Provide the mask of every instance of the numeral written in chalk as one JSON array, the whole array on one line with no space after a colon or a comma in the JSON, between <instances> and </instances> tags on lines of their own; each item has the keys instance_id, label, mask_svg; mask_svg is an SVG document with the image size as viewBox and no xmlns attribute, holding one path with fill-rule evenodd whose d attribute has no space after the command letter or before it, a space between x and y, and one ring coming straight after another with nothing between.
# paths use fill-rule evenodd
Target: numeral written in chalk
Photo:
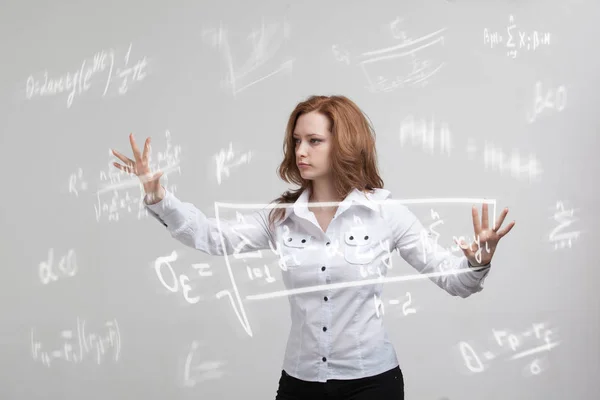
<instances>
[{"instance_id":1,"label":"numeral written in chalk","mask_svg":"<svg viewBox=\"0 0 600 400\"><path fill-rule=\"evenodd\" d=\"M264 265L264 273L263 275L263 270L257 267L252 268L249 266L246 267L248 275L250 279L251 280L264 278L265 279L267 283L271 283L275 281L275 278L272 277L269 270L267 265Z\"/></svg>"},{"instance_id":2,"label":"numeral written in chalk","mask_svg":"<svg viewBox=\"0 0 600 400\"><path fill-rule=\"evenodd\" d=\"M407 295L408 300L403 303L402 307L403 315L405 316L416 313L416 309L409 307L412 302L412 297L410 292L406 292L406 297ZM385 308L383 302L380 297L374 294L373 298L377 317L383 316L385 313ZM393 299L388 302L391 305L399 305L401 300L396 299Z\"/></svg>"},{"instance_id":3,"label":"numeral written in chalk","mask_svg":"<svg viewBox=\"0 0 600 400\"><path fill-rule=\"evenodd\" d=\"M170 262L176 261L178 257L177 251L173 251L170 255L157 258L154 263L154 268L158 278L161 283L165 288L174 293L178 292L182 290L184 299L191 304L195 304L200 300L200 296L191 297L190 292L192 289L189 283L189 277L184 274L180 274L177 276ZM213 275L208 264L193 264L192 267L197 270L199 275L204 277ZM171 284L167 283L163 275L163 266L166 266L170 272L171 278Z\"/></svg>"}]
</instances>

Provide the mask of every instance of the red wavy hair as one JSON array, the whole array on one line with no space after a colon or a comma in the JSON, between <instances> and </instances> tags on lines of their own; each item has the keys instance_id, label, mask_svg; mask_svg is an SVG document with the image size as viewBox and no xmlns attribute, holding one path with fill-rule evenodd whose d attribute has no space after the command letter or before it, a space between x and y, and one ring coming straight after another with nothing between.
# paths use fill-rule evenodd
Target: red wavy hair
<instances>
[{"instance_id":1,"label":"red wavy hair","mask_svg":"<svg viewBox=\"0 0 600 400\"><path fill-rule=\"evenodd\" d=\"M332 135L331 164L332 174L335 178L333 184L339 199L344 199L352 190L371 191L376 188L383 188L383 181L378 171L374 129L368 117L354 102L344 96L321 96L313 95L298 104L292 112L287 124L283 146L284 159L278 168L278 175L286 182L301 186L295 190L288 190L272 202L279 204L295 202L304 190L311 187L311 181L302 178L296 164L295 145L293 134L298 117L303 114L317 111L327 117L330 123L330 131ZM269 216L270 225L285 215L285 208L273 208Z\"/></svg>"}]
</instances>

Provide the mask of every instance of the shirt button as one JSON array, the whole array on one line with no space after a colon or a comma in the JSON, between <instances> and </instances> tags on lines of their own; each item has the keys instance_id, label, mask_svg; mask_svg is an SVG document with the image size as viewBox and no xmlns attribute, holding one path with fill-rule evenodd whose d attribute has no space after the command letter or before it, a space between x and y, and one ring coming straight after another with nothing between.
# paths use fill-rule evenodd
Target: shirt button
<instances>
[{"instance_id":1,"label":"shirt button","mask_svg":"<svg viewBox=\"0 0 600 400\"><path fill-rule=\"evenodd\" d=\"M326 269L325 265L324 267L323 265L321 268L322 271L325 271Z\"/></svg>"},{"instance_id":2,"label":"shirt button","mask_svg":"<svg viewBox=\"0 0 600 400\"><path fill-rule=\"evenodd\" d=\"M324 298L324 301L328 301L328 297L326 295Z\"/></svg>"},{"instance_id":3,"label":"shirt button","mask_svg":"<svg viewBox=\"0 0 600 400\"><path fill-rule=\"evenodd\" d=\"M330 244L330 242L326 242L326 245L329 246Z\"/></svg>"},{"instance_id":4,"label":"shirt button","mask_svg":"<svg viewBox=\"0 0 600 400\"><path fill-rule=\"evenodd\" d=\"M322 328L325 333L327 330L327 329L328 328L324 327Z\"/></svg>"},{"instance_id":5,"label":"shirt button","mask_svg":"<svg viewBox=\"0 0 600 400\"><path fill-rule=\"evenodd\" d=\"M328 361L327 360L326 357L323 357L322 360L324 362Z\"/></svg>"}]
</instances>

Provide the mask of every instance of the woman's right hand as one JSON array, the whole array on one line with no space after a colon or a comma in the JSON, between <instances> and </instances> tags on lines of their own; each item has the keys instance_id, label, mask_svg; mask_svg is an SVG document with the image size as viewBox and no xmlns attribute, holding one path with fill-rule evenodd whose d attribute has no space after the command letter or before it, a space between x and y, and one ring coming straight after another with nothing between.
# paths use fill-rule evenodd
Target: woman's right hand
<instances>
[{"instance_id":1,"label":"woman's right hand","mask_svg":"<svg viewBox=\"0 0 600 400\"><path fill-rule=\"evenodd\" d=\"M111 149L112 153L126 165L122 165L116 162L113 163L114 166L124 172L138 176L143 185L146 194L148 204L153 204L158 202L163 199L165 194L164 189L160 183L160 178L163 174L162 170L154 173L150 169L149 165L150 145L150 136L146 139L142 155L136 143L132 132L129 137L135 161L115 150Z\"/></svg>"}]
</instances>

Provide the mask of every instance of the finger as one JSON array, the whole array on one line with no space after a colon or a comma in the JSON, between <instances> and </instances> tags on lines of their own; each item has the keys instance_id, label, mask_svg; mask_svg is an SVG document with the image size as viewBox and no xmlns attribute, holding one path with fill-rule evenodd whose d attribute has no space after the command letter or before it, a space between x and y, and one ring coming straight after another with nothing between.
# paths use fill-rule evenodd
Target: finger
<instances>
[{"instance_id":1,"label":"finger","mask_svg":"<svg viewBox=\"0 0 600 400\"><path fill-rule=\"evenodd\" d=\"M120 170L129 174L134 174L134 168L132 167L122 165L115 162L113 162L113 165Z\"/></svg>"},{"instance_id":2,"label":"finger","mask_svg":"<svg viewBox=\"0 0 600 400\"><path fill-rule=\"evenodd\" d=\"M112 153L119 159L125 163L126 165L130 165L135 164L135 162L119 152L113 149L111 149Z\"/></svg>"},{"instance_id":3,"label":"finger","mask_svg":"<svg viewBox=\"0 0 600 400\"><path fill-rule=\"evenodd\" d=\"M514 227L515 223L515 221L513 221L510 223L505 227L497 232L499 237L501 238L510 232L510 230Z\"/></svg>"},{"instance_id":4,"label":"finger","mask_svg":"<svg viewBox=\"0 0 600 400\"><path fill-rule=\"evenodd\" d=\"M150 137L148 137L145 142L144 148L142 156L142 160L147 161L148 154L150 150Z\"/></svg>"},{"instance_id":5,"label":"finger","mask_svg":"<svg viewBox=\"0 0 600 400\"><path fill-rule=\"evenodd\" d=\"M478 235L481 231L481 225L479 219L478 211L476 206L474 204L472 207L472 217L475 234L476 235Z\"/></svg>"},{"instance_id":6,"label":"finger","mask_svg":"<svg viewBox=\"0 0 600 400\"><path fill-rule=\"evenodd\" d=\"M492 230L496 232L497 232L503 223L506 216L508 212L508 208L504 208L497 220Z\"/></svg>"},{"instance_id":7,"label":"finger","mask_svg":"<svg viewBox=\"0 0 600 400\"><path fill-rule=\"evenodd\" d=\"M481 225L482 229L486 230L489 229L489 224L488 209L488 205L485 201L482 205L482 221Z\"/></svg>"},{"instance_id":8,"label":"finger","mask_svg":"<svg viewBox=\"0 0 600 400\"><path fill-rule=\"evenodd\" d=\"M134 156L136 163L142 163L140 150L139 149L136 143L134 138L133 133L130 133L129 137Z\"/></svg>"},{"instance_id":9,"label":"finger","mask_svg":"<svg viewBox=\"0 0 600 400\"><path fill-rule=\"evenodd\" d=\"M455 237L454 236L454 241L461 249L465 255L466 256L470 256L470 255L472 252L469 245L467 244L465 240L461 238L460 240Z\"/></svg>"}]
</instances>

